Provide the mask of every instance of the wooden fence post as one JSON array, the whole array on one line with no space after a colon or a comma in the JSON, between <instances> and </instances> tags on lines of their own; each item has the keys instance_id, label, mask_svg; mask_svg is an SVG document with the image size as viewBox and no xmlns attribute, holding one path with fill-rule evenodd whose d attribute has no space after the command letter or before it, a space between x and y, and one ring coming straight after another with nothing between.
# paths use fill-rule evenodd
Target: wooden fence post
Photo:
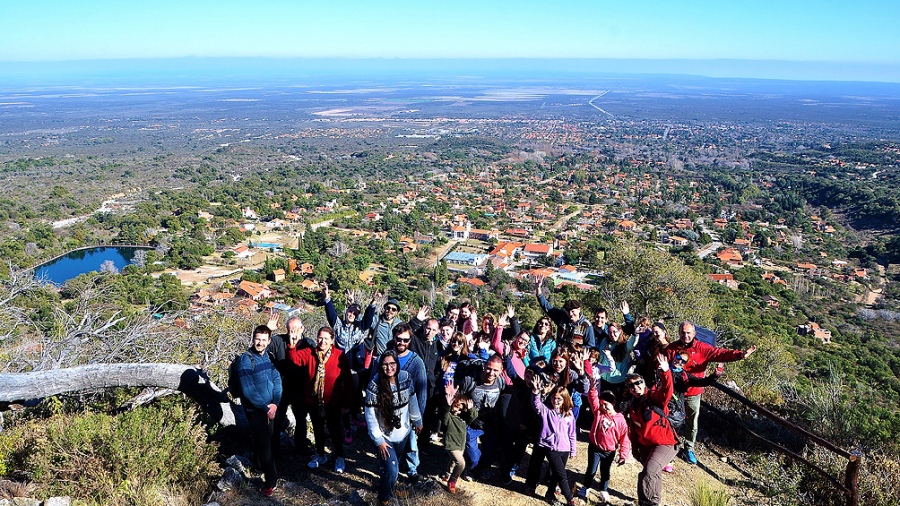
<instances>
[{"instance_id":1,"label":"wooden fence post","mask_svg":"<svg viewBox=\"0 0 900 506\"><path fill-rule=\"evenodd\" d=\"M859 506L859 501L858 480L862 457L860 451L852 451L846 470L845 481L845 486L848 490L847 495L847 506Z\"/></svg>"}]
</instances>

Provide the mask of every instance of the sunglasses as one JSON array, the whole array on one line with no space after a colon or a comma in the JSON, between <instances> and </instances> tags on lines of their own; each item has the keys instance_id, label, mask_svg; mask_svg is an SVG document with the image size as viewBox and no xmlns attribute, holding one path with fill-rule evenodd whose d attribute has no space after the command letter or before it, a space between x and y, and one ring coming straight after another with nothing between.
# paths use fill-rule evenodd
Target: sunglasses
<instances>
[{"instance_id":1,"label":"sunglasses","mask_svg":"<svg viewBox=\"0 0 900 506\"><path fill-rule=\"evenodd\" d=\"M644 381L635 381L627 384L628 388L634 388L640 386L644 384Z\"/></svg>"},{"instance_id":2,"label":"sunglasses","mask_svg":"<svg viewBox=\"0 0 900 506\"><path fill-rule=\"evenodd\" d=\"M451 345L461 345L464 343L461 341L456 340L451 342Z\"/></svg>"},{"instance_id":3,"label":"sunglasses","mask_svg":"<svg viewBox=\"0 0 900 506\"><path fill-rule=\"evenodd\" d=\"M399 338L395 338L395 341L399 343L408 343L412 340L409 338L403 339Z\"/></svg>"},{"instance_id":4,"label":"sunglasses","mask_svg":"<svg viewBox=\"0 0 900 506\"><path fill-rule=\"evenodd\" d=\"M393 306L387 306L384 311L397 312L399 311L399 309Z\"/></svg>"}]
</instances>

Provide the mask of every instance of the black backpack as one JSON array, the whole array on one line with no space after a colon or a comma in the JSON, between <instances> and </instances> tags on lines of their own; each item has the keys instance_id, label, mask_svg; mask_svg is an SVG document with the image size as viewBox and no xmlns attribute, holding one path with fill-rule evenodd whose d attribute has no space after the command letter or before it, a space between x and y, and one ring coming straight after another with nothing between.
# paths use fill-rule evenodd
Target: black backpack
<instances>
[{"instance_id":1,"label":"black backpack","mask_svg":"<svg viewBox=\"0 0 900 506\"><path fill-rule=\"evenodd\" d=\"M255 359L252 354L244 352L233 359L228 368L228 389L233 399L243 398L243 394L239 376L239 368L241 357L247 353L251 362L251 370L255 371Z\"/></svg>"},{"instance_id":2,"label":"black backpack","mask_svg":"<svg viewBox=\"0 0 900 506\"><path fill-rule=\"evenodd\" d=\"M674 392L668 403L668 415L665 414L662 409L654 405L651 406L651 409L661 416L666 418L673 430L677 433L684 425L686 416L684 400L684 393L680 392Z\"/></svg>"}]
</instances>

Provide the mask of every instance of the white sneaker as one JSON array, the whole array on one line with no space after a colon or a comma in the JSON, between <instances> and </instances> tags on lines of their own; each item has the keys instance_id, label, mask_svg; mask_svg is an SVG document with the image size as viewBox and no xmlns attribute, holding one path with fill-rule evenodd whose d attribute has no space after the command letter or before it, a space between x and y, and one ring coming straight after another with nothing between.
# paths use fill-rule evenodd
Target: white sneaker
<instances>
[{"instance_id":1,"label":"white sneaker","mask_svg":"<svg viewBox=\"0 0 900 506\"><path fill-rule=\"evenodd\" d=\"M609 503L610 501L610 496L608 492L606 491L601 491L599 492L600 500L605 503Z\"/></svg>"},{"instance_id":2,"label":"white sneaker","mask_svg":"<svg viewBox=\"0 0 900 506\"><path fill-rule=\"evenodd\" d=\"M583 486L578 489L576 496L582 499L587 499L589 489Z\"/></svg>"},{"instance_id":3,"label":"white sneaker","mask_svg":"<svg viewBox=\"0 0 900 506\"><path fill-rule=\"evenodd\" d=\"M432 433L429 438L431 443L437 443L439 439L439 437L438 433Z\"/></svg>"},{"instance_id":4,"label":"white sneaker","mask_svg":"<svg viewBox=\"0 0 900 506\"><path fill-rule=\"evenodd\" d=\"M326 455L319 456L318 454L314 454L307 466L311 469L315 469L326 463L328 459Z\"/></svg>"},{"instance_id":5,"label":"white sneaker","mask_svg":"<svg viewBox=\"0 0 900 506\"><path fill-rule=\"evenodd\" d=\"M343 457L337 457L335 461L335 465L334 469L336 473L341 474L345 473L345 461Z\"/></svg>"}]
</instances>

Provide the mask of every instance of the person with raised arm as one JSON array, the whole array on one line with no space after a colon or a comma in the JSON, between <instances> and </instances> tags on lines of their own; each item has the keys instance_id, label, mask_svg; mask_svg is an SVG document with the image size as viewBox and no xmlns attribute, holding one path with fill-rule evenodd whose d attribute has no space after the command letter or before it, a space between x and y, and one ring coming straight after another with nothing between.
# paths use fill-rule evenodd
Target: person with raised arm
<instances>
[{"instance_id":1,"label":"person with raised arm","mask_svg":"<svg viewBox=\"0 0 900 506\"><path fill-rule=\"evenodd\" d=\"M554 502L555 490L558 484L569 506L574 504L574 498L568 480L566 465L569 458L576 456L576 425L571 397L565 387L543 382L539 377L535 377L532 386L532 404L541 420L541 429L538 442L535 446L529 465L529 469L525 487L530 496L536 495L537 483L540 477L541 465L544 459L548 460L551 476L545 497L550 502ZM546 401L542 398L546 393Z\"/></svg>"},{"instance_id":2,"label":"person with raised arm","mask_svg":"<svg viewBox=\"0 0 900 506\"><path fill-rule=\"evenodd\" d=\"M617 398L611 391L598 391L597 385L593 384L588 394L589 405L593 416L592 424L589 434L588 461L587 468L584 475L583 486L579 489L578 496L586 499L594 483L594 479L599 466L600 474L600 484L599 493L601 501L608 503L610 499L609 492L610 471L612 463L618 452L618 465L623 465L630 455L631 443L628 434L628 427L624 416L616 411Z\"/></svg>"},{"instance_id":3,"label":"person with raised arm","mask_svg":"<svg viewBox=\"0 0 900 506\"><path fill-rule=\"evenodd\" d=\"M626 385L632 397L627 409L627 414L632 443L632 450L636 459L642 464L643 468L639 474L637 486L638 506L659 506L661 498L663 469L677 453L677 436L667 417L669 413L668 405L674 391L672 377L666 355L658 354L657 359L659 374L659 381L648 387L643 377L637 374L629 374L626 380Z\"/></svg>"},{"instance_id":4,"label":"person with raised arm","mask_svg":"<svg viewBox=\"0 0 900 506\"><path fill-rule=\"evenodd\" d=\"M675 356L683 352L687 354L687 361L684 365L684 371L697 378L705 377L707 366L710 362L730 362L742 360L749 357L755 352L757 346L751 346L746 350L735 350L716 347L696 339L696 328L692 322L684 322L679 328L680 339L666 347L667 358L671 361ZM694 452L697 436L701 397L704 390L703 386L690 386L687 390L684 397L686 414L684 429L683 457L685 461L692 465L698 462Z\"/></svg>"},{"instance_id":5,"label":"person with raised arm","mask_svg":"<svg viewBox=\"0 0 900 506\"><path fill-rule=\"evenodd\" d=\"M585 347L596 347L593 327L582 312L582 305L580 301L572 299L565 302L563 309L555 308L544 296L542 291L544 278L539 276L536 280L535 294L542 309L553 321L557 326L557 344L564 344L568 345L579 344Z\"/></svg>"}]
</instances>

